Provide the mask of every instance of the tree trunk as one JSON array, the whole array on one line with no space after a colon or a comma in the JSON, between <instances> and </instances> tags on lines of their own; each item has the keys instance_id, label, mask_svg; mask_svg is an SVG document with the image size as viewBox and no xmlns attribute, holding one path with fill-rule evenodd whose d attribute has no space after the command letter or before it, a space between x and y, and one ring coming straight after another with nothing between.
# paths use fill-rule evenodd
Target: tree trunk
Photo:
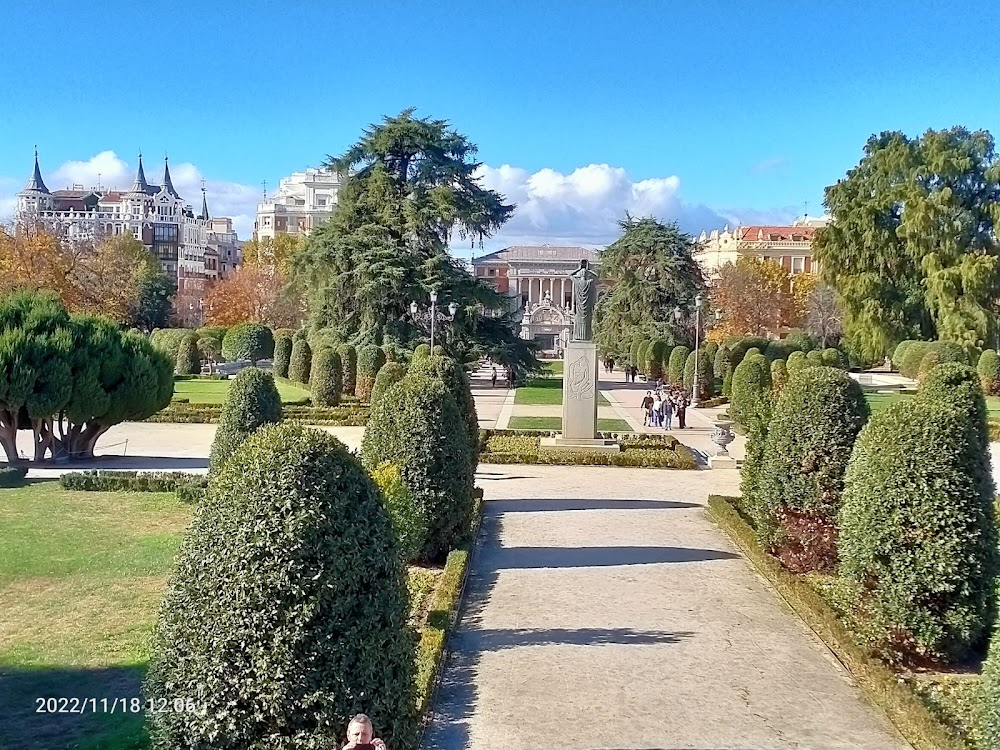
<instances>
[{"instance_id":1,"label":"tree trunk","mask_svg":"<svg viewBox=\"0 0 1000 750\"><path fill-rule=\"evenodd\" d=\"M47 452L52 448L54 437L52 430L52 417L48 417L41 419L33 419L32 422L34 453L34 462L40 462L44 460Z\"/></svg>"},{"instance_id":2,"label":"tree trunk","mask_svg":"<svg viewBox=\"0 0 1000 750\"><path fill-rule=\"evenodd\" d=\"M16 428L17 420L17 415L5 410L0 411L0 445L6 455L8 463L12 465L21 463L16 446L16 438L17 432Z\"/></svg>"},{"instance_id":3,"label":"tree trunk","mask_svg":"<svg viewBox=\"0 0 1000 750\"><path fill-rule=\"evenodd\" d=\"M112 425L104 425L99 422L89 422L80 435L80 439L78 445L78 457L85 459L93 459L96 442L101 436L109 430Z\"/></svg>"}]
</instances>

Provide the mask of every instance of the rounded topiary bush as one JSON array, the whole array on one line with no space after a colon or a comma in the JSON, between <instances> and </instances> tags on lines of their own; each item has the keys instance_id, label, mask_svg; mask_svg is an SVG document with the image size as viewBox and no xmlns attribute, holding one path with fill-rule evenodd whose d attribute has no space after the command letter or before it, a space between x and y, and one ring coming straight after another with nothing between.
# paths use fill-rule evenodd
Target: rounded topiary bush
<instances>
[{"instance_id":1,"label":"rounded topiary bush","mask_svg":"<svg viewBox=\"0 0 1000 750\"><path fill-rule=\"evenodd\" d=\"M373 406L388 392L391 387L403 379L407 375L407 370L406 366L399 362L387 362L377 373L370 397L370 405Z\"/></svg>"},{"instance_id":2,"label":"rounded topiary bush","mask_svg":"<svg viewBox=\"0 0 1000 750\"><path fill-rule=\"evenodd\" d=\"M790 378L773 408L758 483L759 503L758 533L787 568L795 572L833 568L836 561L836 521L843 489L843 477L857 436L868 417L869 410L860 386L842 370L829 367L813 367L800 371Z\"/></svg>"},{"instance_id":3,"label":"rounded topiary bush","mask_svg":"<svg viewBox=\"0 0 1000 750\"><path fill-rule=\"evenodd\" d=\"M361 347L358 352L357 381L355 392L359 399L364 402L370 401L377 374L386 363L385 353L381 347L372 344Z\"/></svg>"},{"instance_id":4,"label":"rounded topiary bush","mask_svg":"<svg viewBox=\"0 0 1000 750\"><path fill-rule=\"evenodd\" d=\"M192 332L185 336L181 341L178 349L175 368L175 373L183 375L196 375L200 373L201 369L201 362L197 343L198 339L196 334Z\"/></svg>"},{"instance_id":5,"label":"rounded topiary bush","mask_svg":"<svg viewBox=\"0 0 1000 750\"><path fill-rule=\"evenodd\" d=\"M848 369L848 363L846 358L840 350L831 347L826 349L822 350L822 361L824 366L841 369Z\"/></svg>"},{"instance_id":6,"label":"rounded topiary bush","mask_svg":"<svg viewBox=\"0 0 1000 750\"><path fill-rule=\"evenodd\" d=\"M807 352L817 348L817 344L813 337L803 330L798 328L793 328L787 332L784 340L793 351L798 351Z\"/></svg>"},{"instance_id":7,"label":"rounded topiary bush","mask_svg":"<svg viewBox=\"0 0 1000 750\"><path fill-rule=\"evenodd\" d=\"M288 378L295 382L303 384L309 384L312 360L312 351L308 342L304 339L299 339L294 341L292 348L288 371Z\"/></svg>"},{"instance_id":8,"label":"rounded topiary bush","mask_svg":"<svg viewBox=\"0 0 1000 750\"><path fill-rule=\"evenodd\" d=\"M316 406L337 406L340 402L340 398L343 387L342 380L342 361L338 352L332 348L324 347L319 350L313 359L310 374L310 388L312 403Z\"/></svg>"},{"instance_id":9,"label":"rounded topiary bush","mask_svg":"<svg viewBox=\"0 0 1000 750\"><path fill-rule=\"evenodd\" d=\"M762 352L769 361L785 360L791 353L797 349L784 340L771 340Z\"/></svg>"},{"instance_id":10,"label":"rounded topiary bush","mask_svg":"<svg viewBox=\"0 0 1000 750\"><path fill-rule=\"evenodd\" d=\"M931 348L932 342L918 341L913 341L905 350L902 359L899 364L899 371L903 376L914 380L918 377L920 366L924 356Z\"/></svg>"},{"instance_id":11,"label":"rounded topiary bush","mask_svg":"<svg viewBox=\"0 0 1000 750\"><path fill-rule=\"evenodd\" d=\"M726 376L727 372L731 372L732 369L729 357L729 349L723 345L718 348L713 364L713 369L714 377L719 380L723 380Z\"/></svg>"},{"instance_id":12,"label":"rounded topiary bush","mask_svg":"<svg viewBox=\"0 0 1000 750\"><path fill-rule=\"evenodd\" d=\"M223 339L222 353L224 358L230 361L249 361L255 365L260 360L272 357L274 349L274 339L271 331L267 326L251 323L241 323L230 328Z\"/></svg>"},{"instance_id":13,"label":"rounded topiary bush","mask_svg":"<svg viewBox=\"0 0 1000 750\"><path fill-rule=\"evenodd\" d=\"M812 350L806 354L806 361L816 366L824 366L825 362L823 352L822 350Z\"/></svg>"},{"instance_id":14,"label":"rounded topiary bush","mask_svg":"<svg viewBox=\"0 0 1000 750\"><path fill-rule=\"evenodd\" d=\"M472 496L474 473L473 451L465 421L453 397L440 379L410 374L374 402L363 439L361 455L365 466L372 470L387 461L398 466L406 486L427 522L427 534L420 557L423 561L440 561L469 532L473 506Z\"/></svg>"},{"instance_id":15,"label":"rounded topiary bush","mask_svg":"<svg viewBox=\"0 0 1000 750\"><path fill-rule=\"evenodd\" d=\"M993 396L1000 395L1000 357L995 350L987 349L981 355L977 364L977 370L982 388L985 393Z\"/></svg>"},{"instance_id":16,"label":"rounded topiary bush","mask_svg":"<svg viewBox=\"0 0 1000 750\"><path fill-rule=\"evenodd\" d=\"M406 581L387 514L375 484L340 442L322 431L291 425L262 428L233 455L223 472L213 478L185 537L159 614L145 686L146 699L158 702L193 701L201 711L159 711L148 716L153 748L310 750L339 746L349 717L360 711L370 716L389 747L412 747L416 738L414 666L415 639L409 626Z\"/></svg>"},{"instance_id":17,"label":"rounded topiary bush","mask_svg":"<svg viewBox=\"0 0 1000 750\"><path fill-rule=\"evenodd\" d=\"M154 329L150 335L150 343L158 350L166 354L171 362L176 362L181 342L191 331L191 329L181 328L169 328L165 329Z\"/></svg>"},{"instance_id":18,"label":"rounded topiary bush","mask_svg":"<svg viewBox=\"0 0 1000 750\"><path fill-rule=\"evenodd\" d=\"M430 346L427 344L420 344L414 348L412 358L412 362L422 358L430 356Z\"/></svg>"},{"instance_id":19,"label":"rounded topiary bush","mask_svg":"<svg viewBox=\"0 0 1000 750\"><path fill-rule=\"evenodd\" d=\"M471 444L478 449L479 423L468 375L457 361L449 357L435 355L414 361L407 374L416 376L423 375L441 380L449 391L463 416Z\"/></svg>"},{"instance_id":20,"label":"rounded topiary bush","mask_svg":"<svg viewBox=\"0 0 1000 750\"><path fill-rule=\"evenodd\" d=\"M696 367L698 372L697 400L701 402L710 399L714 396L714 379L711 360L704 351L695 352L691 351L685 363L683 383L685 391L689 393L693 392Z\"/></svg>"},{"instance_id":21,"label":"rounded topiary bush","mask_svg":"<svg viewBox=\"0 0 1000 750\"><path fill-rule=\"evenodd\" d=\"M897 371L901 371L902 363L909 348L914 342L914 340L904 340L897 345L891 356L891 361L893 366Z\"/></svg>"},{"instance_id":22,"label":"rounded topiary bush","mask_svg":"<svg viewBox=\"0 0 1000 750\"><path fill-rule=\"evenodd\" d=\"M347 344L343 344L338 349L342 364L343 378L342 388L344 394L350 395L354 395L357 387L358 363L358 353L354 346Z\"/></svg>"},{"instance_id":23,"label":"rounded topiary bush","mask_svg":"<svg viewBox=\"0 0 1000 750\"><path fill-rule=\"evenodd\" d=\"M976 726L980 739L980 746L984 748L1000 748L1000 619L994 629L987 658L983 665L982 672L981 687L976 709Z\"/></svg>"},{"instance_id":24,"label":"rounded topiary bush","mask_svg":"<svg viewBox=\"0 0 1000 750\"><path fill-rule=\"evenodd\" d=\"M937 366L927 373L922 380L918 396L921 400L934 400L961 410L972 433L984 452L989 451L986 402L976 372L966 365L952 362Z\"/></svg>"},{"instance_id":25,"label":"rounded topiary bush","mask_svg":"<svg viewBox=\"0 0 1000 750\"><path fill-rule=\"evenodd\" d=\"M847 471L839 519L840 576L855 584L856 600L850 604L859 622L857 629L869 647L887 659L961 659L981 643L992 623L997 567L997 532L993 515L993 497L989 458L970 430L966 412L934 398L919 398L897 403L874 415L860 434Z\"/></svg>"},{"instance_id":26,"label":"rounded topiary bush","mask_svg":"<svg viewBox=\"0 0 1000 750\"><path fill-rule=\"evenodd\" d=\"M688 358L691 353L690 347L680 345L674 347L670 354L668 372L666 376L667 381L672 385L683 386L684 380L684 372Z\"/></svg>"},{"instance_id":27,"label":"rounded topiary bush","mask_svg":"<svg viewBox=\"0 0 1000 750\"><path fill-rule=\"evenodd\" d=\"M777 359L771 362L771 378L773 391L776 396L782 392L789 380L789 374L785 360Z\"/></svg>"},{"instance_id":28,"label":"rounded topiary bush","mask_svg":"<svg viewBox=\"0 0 1000 750\"><path fill-rule=\"evenodd\" d=\"M763 353L766 349L769 343L768 339L761 337L743 337L733 341L730 346L730 356L734 369L740 364L751 349L756 349L759 353Z\"/></svg>"},{"instance_id":29,"label":"rounded topiary bush","mask_svg":"<svg viewBox=\"0 0 1000 750\"><path fill-rule=\"evenodd\" d=\"M413 563L418 561L423 550L427 534L427 520L420 505L416 502L404 482L399 467L389 462L384 462L371 471L371 475L379 489L392 526L401 559L407 563Z\"/></svg>"},{"instance_id":30,"label":"rounded topiary bush","mask_svg":"<svg viewBox=\"0 0 1000 750\"><path fill-rule=\"evenodd\" d=\"M212 473L218 472L247 437L266 424L279 422L282 417L281 400L271 374L257 368L245 368L233 380L220 414L219 421L211 449L209 466Z\"/></svg>"},{"instance_id":31,"label":"rounded topiary bush","mask_svg":"<svg viewBox=\"0 0 1000 750\"><path fill-rule=\"evenodd\" d=\"M664 376L662 361L665 351L667 347L666 342L660 339L652 341L647 351L646 373L649 380L657 381Z\"/></svg>"},{"instance_id":32,"label":"rounded topiary bush","mask_svg":"<svg viewBox=\"0 0 1000 750\"><path fill-rule=\"evenodd\" d=\"M810 366L814 366L814 363L809 361L806 352L800 351L795 351L790 354L786 362L786 367L789 377L800 370Z\"/></svg>"},{"instance_id":33,"label":"rounded topiary bush","mask_svg":"<svg viewBox=\"0 0 1000 750\"><path fill-rule=\"evenodd\" d=\"M280 336L275 338L275 345L272 370L276 377L288 378L290 362L293 345L293 340L292 336Z\"/></svg>"}]
</instances>

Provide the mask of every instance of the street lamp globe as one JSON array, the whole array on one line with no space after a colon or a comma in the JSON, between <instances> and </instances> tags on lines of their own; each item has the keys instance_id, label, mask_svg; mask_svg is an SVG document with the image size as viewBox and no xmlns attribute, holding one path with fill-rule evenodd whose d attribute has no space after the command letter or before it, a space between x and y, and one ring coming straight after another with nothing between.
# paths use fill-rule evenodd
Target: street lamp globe
<instances>
[{"instance_id":1,"label":"street lamp globe","mask_svg":"<svg viewBox=\"0 0 1000 750\"><path fill-rule=\"evenodd\" d=\"M438 298L438 293L435 289L430 292L430 299L432 303L436 303Z\"/></svg>"},{"instance_id":2,"label":"street lamp globe","mask_svg":"<svg viewBox=\"0 0 1000 750\"><path fill-rule=\"evenodd\" d=\"M696 308L700 308L703 304L704 300L701 294L698 294L695 298L695 304Z\"/></svg>"},{"instance_id":3,"label":"street lamp globe","mask_svg":"<svg viewBox=\"0 0 1000 750\"><path fill-rule=\"evenodd\" d=\"M455 302L451 302L448 307L449 312L451 317L453 318L457 315L458 306Z\"/></svg>"},{"instance_id":4,"label":"street lamp globe","mask_svg":"<svg viewBox=\"0 0 1000 750\"><path fill-rule=\"evenodd\" d=\"M416 302L412 301L409 306L410 312L412 316L416 316L416 315L418 311L418 306Z\"/></svg>"},{"instance_id":5,"label":"street lamp globe","mask_svg":"<svg viewBox=\"0 0 1000 750\"><path fill-rule=\"evenodd\" d=\"M721 321L722 317L723 314L721 309L716 309L715 312L715 318L717 322Z\"/></svg>"},{"instance_id":6,"label":"street lamp globe","mask_svg":"<svg viewBox=\"0 0 1000 750\"><path fill-rule=\"evenodd\" d=\"M676 322L680 322L683 314L682 309L678 306L674 308L674 315Z\"/></svg>"}]
</instances>

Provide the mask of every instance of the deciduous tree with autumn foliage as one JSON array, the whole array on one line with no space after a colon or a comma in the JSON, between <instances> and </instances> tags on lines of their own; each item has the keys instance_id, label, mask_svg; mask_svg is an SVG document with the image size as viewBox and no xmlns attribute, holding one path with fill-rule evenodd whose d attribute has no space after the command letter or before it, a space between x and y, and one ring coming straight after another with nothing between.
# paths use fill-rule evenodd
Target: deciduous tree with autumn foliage
<instances>
[{"instance_id":1,"label":"deciduous tree with autumn foliage","mask_svg":"<svg viewBox=\"0 0 1000 750\"><path fill-rule=\"evenodd\" d=\"M719 269L719 279L711 286L712 306L723 311L722 321L713 329L713 336L722 339L732 336L776 334L785 328L799 326L806 318L810 293L817 283L812 274L801 274L792 278L782 266L772 260L742 255L735 263L727 263Z\"/></svg>"},{"instance_id":2,"label":"deciduous tree with autumn foliage","mask_svg":"<svg viewBox=\"0 0 1000 750\"><path fill-rule=\"evenodd\" d=\"M295 328L299 326L304 312L300 299L296 297L293 289L288 289L280 273L275 269L270 269L244 264L236 269L230 276L220 282L209 292L205 302L206 321L209 325L229 326L245 322L265 324L273 328Z\"/></svg>"}]
</instances>

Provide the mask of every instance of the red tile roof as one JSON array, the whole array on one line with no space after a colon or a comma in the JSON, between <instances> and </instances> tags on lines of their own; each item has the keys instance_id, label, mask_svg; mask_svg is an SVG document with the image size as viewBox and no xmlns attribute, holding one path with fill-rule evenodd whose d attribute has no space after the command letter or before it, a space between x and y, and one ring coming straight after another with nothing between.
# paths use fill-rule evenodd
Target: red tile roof
<instances>
[{"instance_id":1,"label":"red tile roof","mask_svg":"<svg viewBox=\"0 0 1000 750\"><path fill-rule=\"evenodd\" d=\"M739 239L745 241L757 241L760 235L764 241L771 240L771 235L778 235L778 241L792 241L792 235L800 236L805 241L811 241L815 233L815 227L799 226L767 226L755 225L751 226L741 227Z\"/></svg>"}]
</instances>

